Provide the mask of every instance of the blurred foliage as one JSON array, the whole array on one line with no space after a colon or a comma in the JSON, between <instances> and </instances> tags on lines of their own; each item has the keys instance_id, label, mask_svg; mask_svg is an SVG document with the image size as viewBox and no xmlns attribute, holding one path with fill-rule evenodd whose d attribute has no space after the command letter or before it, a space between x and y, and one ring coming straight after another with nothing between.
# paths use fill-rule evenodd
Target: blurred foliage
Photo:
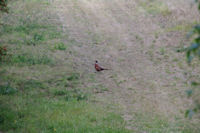
<instances>
[{"instance_id":1,"label":"blurred foliage","mask_svg":"<svg viewBox=\"0 0 200 133\"><path fill-rule=\"evenodd\" d=\"M196 24L189 33L187 37L191 39L192 40L190 45L187 47L185 47L182 49L177 50L177 52L186 52L186 55L188 64L192 64L191 63L194 58L199 58L200 60L200 24ZM192 81L191 84L191 88L185 91L186 94L188 98L192 98L194 101L194 106L190 108L193 108L191 109L186 110L185 115L185 117L192 118L192 117L195 113L200 111L200 95L199 91L195 91L193 90L198 90L199 88L200 83L195 81ZM197 2L199 13L200 11L200 0L195 0L196 4Z\"/></svg>"},{"instance_id":2,"label":"blurred foliage","mask_svg":"<svg viewBox=\"0 0 200 133\"><path fill-rule=\"evenodd\" d=\"M189 38L194 37L194 38L190 46L189 46L184 50L186 50L186 54L188 63L192 63L191 62L194 57L199 57L200 59L200 24L198 24L194 26L192 30L188 35ZM198 3L198 9L200 12L200 2L199 0L195 0L196 3Z\"/></svg>"},{"instance_id":3,"label":"blurred foliage","mask_svg":"<svg viewBox=\"0 0 200 133\"><path fill-rule=\"evenodd\" d=\"M8 85L0 85L0 94L3 95L8 95L13 94L17 92L17 89L10 86L10 84L6 84Z\"/></svg>"},{"instance_id":4,"label":"blurred foliage","mask_svg":"<svg viewBox=\"0 0 200 133\"><path fill-rule=\"evenodd\" d=\"M0 0L0 11L4 12L8 12L7 1L8 0Z\"/></svg>"},{"instance_id":5,"label":"blurred foliage","mask_svg":"<svg viewBox=\"0 0 200 133\"><path fill-rule=\"evenodd\" d=\"M0 61L2 61L7 54L7 50L6 46L0 46Z\"/></svg>"},{"instance_id":6,"label":"blurred foliage","mask_svg":"<svg viewBox=\"0 0 200 133\"><path fill-rule=\"evenodd\" d=\"M191 31L189 36L192 37L190 36L195 36L194 40L193 40L191 45L190 46L186 48L186 54L188 63L191 63L192 59L196 56L200 57L200 24L199 24L195 26L194 26L192 31Z\"/></svg>"}]
</instances>

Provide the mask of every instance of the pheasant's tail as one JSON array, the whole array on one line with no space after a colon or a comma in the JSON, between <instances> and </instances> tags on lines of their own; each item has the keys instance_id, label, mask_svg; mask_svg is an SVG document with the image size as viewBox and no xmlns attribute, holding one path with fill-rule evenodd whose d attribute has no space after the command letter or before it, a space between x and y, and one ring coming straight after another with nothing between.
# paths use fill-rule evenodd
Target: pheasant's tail
<instances>
[{"instance_id":1,"label":"pheasant's tail","mask_svg":"<svg viewBox=\"0 0 200 133\"><path fill-rule=\"evenodd\" d=\"M112 69L104 68L102 69L105 70L110 70Z\"/></svg>"}]
</instances>

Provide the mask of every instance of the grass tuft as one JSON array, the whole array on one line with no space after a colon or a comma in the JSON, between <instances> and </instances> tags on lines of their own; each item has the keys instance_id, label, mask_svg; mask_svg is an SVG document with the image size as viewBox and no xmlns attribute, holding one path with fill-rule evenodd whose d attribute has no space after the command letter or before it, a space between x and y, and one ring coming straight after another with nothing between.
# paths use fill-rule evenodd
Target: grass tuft
<instances>
[{"instance_id":1,"label":"grass tuft","mask_svg":"<svg viewBox=\"0 0 200 133\"><path fill-rule=\"evenodd\" d=\"M67 77L67 80L70 81L78 80L80 78L80 74L76 73L72 73L71 75Z\"/></svg>"},{"instance_id":2,"label":"grass tuft","mask_svg":"<svg viewBox=\"0 0 200 133\"><path fill-rule=\"evenodd\" d=\"M12 87L8 84L6 85L0 85L0 94L4 95L8 95L15 94L17 91L17 89Z\"/></svg>"},{"instance_id":3,"label":"grass tuft","mask_svg":"<svg viewBox=\"0 0 200 133\"><path fill-rule=\"evenodd\" d=\"M54 47L54 49L59 50L66 50L67 48L67 46L63 43L56 43Z\"/></svg>"}]
</instances>

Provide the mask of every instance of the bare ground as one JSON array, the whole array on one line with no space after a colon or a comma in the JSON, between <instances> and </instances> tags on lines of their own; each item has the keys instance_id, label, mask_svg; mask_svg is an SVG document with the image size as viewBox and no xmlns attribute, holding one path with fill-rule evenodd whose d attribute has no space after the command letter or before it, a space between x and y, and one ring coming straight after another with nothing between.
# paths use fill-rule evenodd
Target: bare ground
<instances>
[{"instance_id":1,"label":"bare ground","mask_svg":"<svg viewBox=\"0 0 200 133\"><path fill-rule=\"evenodd\" d=\"M187 44L188 40L185 39L186 33L193 24L198 20L196 16L198 12L195 5L191 5L192 2L185 0L169 0L165 1L157 0L146 2L143 0L83 0L60 0L55 2L55 9L60 19L63 30L70 39L77 43L72 46L73 50L72 61L75 68L81 73L84 78L95 78L94 82L86 82L89 80L83 80L83 86L91 88L96 92L99 87L109 88L102 93L96 93L96 99L101 103L109 106L116 105L119 112L127 122L127 128L137 132L141 132L145 129L141 129L144 125L152 122L154 118L160 117L159 119L168 121L170 130L174 131L178 128L184 128L184 124L179 127L174 125L182 121L187 121L184 117L184 112L190 105L192 101L186 98L184 91L188 88L188 84L190 76L195 71L186 64L182 54L176 52L177 47ZM111 70L98 73L94 73L93 63L96 59L105 67L111 68ZM189 122L198 132L199 128L196 125L200 122L197 118ZM168 129L164 129L163 132L168 132Z\"/></svg>"}]
</instances>

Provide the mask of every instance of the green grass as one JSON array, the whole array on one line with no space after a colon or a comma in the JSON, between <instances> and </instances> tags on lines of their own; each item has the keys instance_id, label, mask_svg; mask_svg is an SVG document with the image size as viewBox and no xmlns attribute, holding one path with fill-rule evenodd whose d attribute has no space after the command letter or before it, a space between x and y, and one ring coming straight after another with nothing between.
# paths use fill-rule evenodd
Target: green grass
<instances>
[{"instance_id":1,"label":"green grass","mask_svg":"<svg viewBox=\"0 0 200 133\"><path fill-rule=\"evenodd\" d=\"M40 81L32 79L28 80L23 81L25 80L17 82L17 86L18 85L20 89L24 90L25 89L31 89L29 90L34 89L45 89L46 87L46 85Z\"/></svg>"},{"instance_id":2,"label":"green grass","mask_svg":"<svg viewBox=\"0 0 200 133\"><path fill-rule=\"evenodd\" d=\"M167 52L166 51L164 47L163 47L161 48L160 49L160 54L163 55Z\"/></svg>"},{"instance_id":3,"label":"green grass","mask_svg":"<svg viewBox=\"0 0 200 133\"><path fill-rule=\"evenodd\" d=\"M63 43L57 43L54 45L54 49L59 50L66 50L67 48L67 46Z\"/></svg>"},{"instance_id":4,"label":"green grass","mask_svg":"<svg viewBox=\"0 0 200 133\"><path fill-rule=\"evenodd\" d=\"M109 88L106 87L100 84L101 85L96 85L91 88L95 89L95 93L103 93L109 91Z\"/></svg>"},{"instance_id":5,"label":"green grass","mask_svg":"<svg viewBox=\"0 0 200 133\"><path fill-rule=\"evenodd\" d=\"M16 45L16 43L20 43L26 45L33 45L33 46L42 44L46 44L47 41L55 39L61 35L56 29L54 26L46 24L40 24L36 22L27 22L30 20L24 20L24 22L20 22L23 24L13 25L9 25L5 23L1 28L0 26L0 33L5 36L5 35L10 34L8 35L13 37L12 38L7 40L8 43L11 43Z\"/></svg>"},{"instance_id":6,"label":"green grass","mask_svg":"<svg viewBox=\"0 0 200 133\"><path fill-rule=\"evenodd\" d=\"M78 43L72 39L68 39L68 35L63 35L56 23L48 20L51 17L55 18L54 14L47 9L47 7L52 8L50 3L39 0L18 0L13 2L9 5L11 11L8 15L2 16L1 21L4 25L0 27L0 35L2 43L8 48L8 55L5 62L1 62L0 73L0 132L9 133L34 133L38 132L47 133L88 133L92 132L99 133L128 133L129 131L125 129L125 124L123 119L115 112L113 112L96 103L91 102L90 99L93 94L91 89L82 87L81 83L83 79L80 76L79 72L73 71L70 61L63 62L62 57L56 55L64 50L67 55L68 49L70 52L70 46ZM18 9L16 6L22 7ZM50 14L50 16L46 16L46 14Z\"/></svg>"},{"instance_id":7,"label":"green grass","mask_svg":"<svg viewBox=\"0 0 200 133\"><path fill-rule=\"evenodd\" d=\"M195 22L191 24L183 24L177 25L173 27L168 28L164 31L169 32L174 32L179 31L184 32L188 32L193 28L191 27L197 23Z\"/></svg>"},{"instance_id":8,"label":"green grass","mask_svg":"<svg viewBox=\"0 0 200 133\"><path fill-rule=\"evenodd\" d=\"M53 132L79 133L83 132L84 133L90 132L109 133L123 133L127 132L123 127L124 124L122 118L121 118L113 113L106 113L100 107L90 104L86 102L73 101L67 102L64 100L59 100L43 98L33 95L32 97L22 96L25 100L22 100L19 96L14 100L21 101L21 103L17 102L15 103L17 107L16 109L6 108L6 107L1 110L1 114L2 114L1 118L3 122L0 126L1 131L18 132L38 132L38 131L46 133ZM0 106L6 106L5 104L3 105Z\"/></svg>"},{"instance_id":9,"label":"green grass","mask_svg":"<svg viewBox=\"0 0 200 133\"><path fill-rule=\"evenodd\" d=\"M2 73L4 74L4 80L8 80L12 81L12 85L17 87L17 91L11 94L0 93L0 131L12 133L21 132L28 132L33 133L37 132L52 133L56 132L77 133L81 132L85 133L89 132L110 133L128 133L128 131L124 128L125 124L123 120L120 116L113 112L107 111L100 105L90 102L89 97L89 93L84 91L83 89L77 89L78 85L77 83L80 79L79 74L75 73L67 74L68 75L54 81L57 83L55 85L53 80L47 79L43 81L32 79L26 81L26 77L15 77L5 76L9 74ZM65 80L74 87L68 89L64 87L65 83ZM5 84L5 86L2 85L0 89L3 88L8 88ZM56 86L58 82L60 86Z\"/></svg>"},{"instance_id":10,"label":"green grass","mask_svg":"<svg viewBox=\"0 0 200 133\"><path fill-rule=\"evenodd\" d=\"M0 85L0 94L3 95L8 95L13 94L17 92L17 89L12 87L8 84L6 85Z\"/></svg>"},{"instance_id":11,"label":"green grass","mask_svg":"<svg viewBox=\"0 0 200 133\"><path fill-rule=\"evenodd\" d=\"M136 130L130 131L125 128L127 124L123 119L119 113L118 107L114 105L104 105L100 102L96 102L95 96L99 93L103 93L112 92L112 89L100 84L99 86L95 78L96 74L91 73L87 74L81 72L74 68L74 61L72 57L77 55L70 46L83 44L69 37L68 33L63 33L58 21L53 21L58 19L51 4L47 1L39 0L18 0L10 2L10 13L2 16L0 22L4 24L0 26L1 45L8 47L8 55L5 62L1 62L0 67L0 132L7 133L35 133L39 132L44 133L126 133L133 132L162 133L167 132L195 133L195 128L190 125L184 124L181 120L172 125L166 117L155 114L151 114L148 112L143 112L133 115L132 125ZM158 14L167 15L171 13L163 3L150 2L141 4L149 14L157 15ZM94 34L88 33L91 37L92 43L97 44L104 42L105 38L102 34ZM126 80L118 80L118 75L111 76L118 87ZM154 46L152 46L147 53L150 59L154 60ZM142 46L144 42L144 39L137 35L134 37ZM161 55L167 55L167 50L161 47L159 51ZM78 10L78 1L74 1ZM155 34L155 43L159 35ZM154 83L149 87L154 88ZM135 88L129 88L129 90L135 90ZM96 88L96 93L92 90ZM166 72L171 73L168 69Z\"/></svg>"},{"instance_id":12,"label":"green grass","mask_svg":"<svg viewBox=\"0 0 200 133\"><path fill-rule=\"evenodd\" d=\"M189 121L185 120L184 122L183 119L177 117L176 120L176 122L172 123L169 122L167 117L148 112L144 112L146 113L135 113L134 116L134 120L130 122L134 123L133 124L135 128L136 126L135 132L142 132L140 131L151 133L196 133L198 132L198 128L194 125L189 124Z\"/></svg>"},{"instance_id":13,"label":"green grass","mask_svg":"<svg viewBox=\"0 0 200 133\"><path fill-rule=\"evenodd\" d=\"M78 88L74 89L68 90L69 89L57 90L58 89L54 90L54 95L57 96L64 96L64 99L67 101L71 101L76 100L74 101L88 100L88 94L80 89L76 89Z\"/></svg>"},{"instance_id":14,"label":"green grass","mask_svg":"<svg viewBox=\"0 0 200 133\"><path fill-rule=\"evenodd\" d=\"M15 64L25 64L29 65L44 64L52 64L53 62L53 60L51 58L44 54L45 55L34 55L27 53L23 53L25 54L16 55L12 55L11 60L10 58L10 63Z\"/></svg>"},{"instance_id":15,"label":"green grass","mask_svg":"<svg viewBox=\"0 0 200 133\"><path fill-rule=\"evenodd\" d=\"M40 74L44 69L37 68L37 71L31 70L36 68L36 66L32 65L27 66L14 66L11 68L16 68L16 70L9 72L5 67L11 67L4 64L0 72L2 77L0 79L1 83L0 90L0 131L12 133L21 132L28 132L33 133L37 132L52 133L56 132L77 133L81 132L86 133L92 132L105 133L126 133L130 132L125 129L125 123L123 119L117 114L115 112L109 111L101 105L94 103L90 101L90 97L91 93L86 90L88 89L79 88L81 78L79 73L75 72L70 72L62 73L58 72L50 74L49 73L50 77L44 78L35 76ZM23 71L22 74L24 75L15 75L21 69L25 67L34 72L32 76L29 72ZM10 84L5 83L9 80ZM43 67L48 68L47 65Z\"/></svg>"},{"instance_id":16,"label":"green grass","mask_svg":"<svg viewBox=\"0 0 200 133\"><path fill-rule=\"evenodd\" d=\"M164 16L171 15L171 11L168 9L167 5L166 5L162 2L155 0L149 0L151 1L144 2L140 2L140 6L148 13L154 15L162 14L160 15Z\"/></svg>"}]
</instances>

